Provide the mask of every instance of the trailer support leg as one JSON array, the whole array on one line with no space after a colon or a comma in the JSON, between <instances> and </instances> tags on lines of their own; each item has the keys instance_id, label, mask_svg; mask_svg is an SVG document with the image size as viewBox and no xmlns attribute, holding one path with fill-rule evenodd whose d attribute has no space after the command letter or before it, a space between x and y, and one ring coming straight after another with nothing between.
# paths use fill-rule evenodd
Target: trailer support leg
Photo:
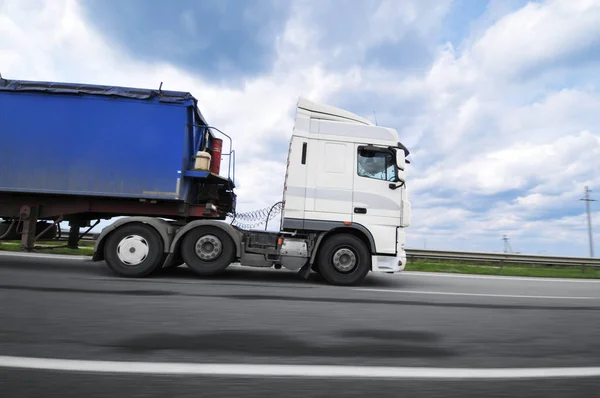
<instances>
[{"instance_id":1,"label":"trailer support leg","mask_svg":"<svg viewBox=\"0 0 600 398\"><path fill-rule=\"evenodd\" d=\"M38 219L39 209L35 206L22 206L20 213L21 220L23 220L23 228L21 238L21 250L24 251L30 252L34 250L34 248L36 237L36 226Z\"/></svg>"},{"instance_id":2,"label":"trailer support leg","mask_svg":"<svg viewBox=\"0 0 600 398\"><path fill-rule=\"evenodd\" d=\"M70 227L68 239L68 248L73 249L78 249L78 245L80 230L82 223L78 221L72 221L69 225L70 225Z\"/></svg>"}]
</instances>

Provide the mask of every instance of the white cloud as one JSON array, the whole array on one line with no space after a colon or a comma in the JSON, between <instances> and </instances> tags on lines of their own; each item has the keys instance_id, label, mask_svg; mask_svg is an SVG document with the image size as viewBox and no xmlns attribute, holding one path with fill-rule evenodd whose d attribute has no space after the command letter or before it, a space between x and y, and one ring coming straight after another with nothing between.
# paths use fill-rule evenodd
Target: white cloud
<instances>
[{"instance_id":1,"label":"white cloud","mask_svg":"<svg viewBox=\"0 0 600 398\"><path fill-rule=\"evenodd\" d=\"M438 235L438 229L453 223L457 231L448 243L442 243L445 247L460 241L461 246L472 240L469 244L481 241L481 248L486 248L485 242L492 243L494 238L506 233L531 239L536 236L548 246L548 237L556 236L557 241L574 244L572 234L583 227L583 206L578 199L582 197L584 185L600 187L600 136L584 131L578 134L561 137L550 143L537 145L525 141L516 143L504 149L482 153L461 165L451 166L447 163L437 163L435 171L429 170L424 178L416 178L413 182L413 197L420 197L419 193L442 187L453 192L464 193L452 195L441 208L430 201L422 203L416 202L414 212L416 236L426 234L434 236ZM474 195L489 195L487 208L470 211ZM510 190L521 191L512 198L498 199L497 195ZM550 253L559 253L570 249L559 246L545 248ZM579 212L579 216L564 216L565 212ZM447 231L442 231L442 236L447 235Z\"/></svg>"},{"instance_id":2,"label":"white cloud","mask_svg":"<svg viewBox=\"0 0 600 398\"><path fill-rule=\"evenodd\" d=\"M373 13L369 17L365 28L369 30L369 34L364 36L367 40L365 44L373 44L388 40L392 41L396 41L403 37L409 29L415 29L424 34L437 28L441 19L449 10L451 2L447 0L442 1L438 0L430 1L406 1L400 2L393 0L383 0L378 5Z\"/></svg>"},{"instance_id":3,"label":"white cloud","mask_svg":"<svg viewBox=\"0 0 600 398\"><path fill-rule=\"evenodd\" d=\"M501 75L505 77L517 77L523 73L532 72L552 63L566 61L568 57L583 51L591 46L600 44L600 2L593 0L554 0L543 3L529 3L521 9L503 18L487 30L483 36L473 46L472 55L487 74Z\"/></svg>"},{"instance_id":4,"label":"white cloud","mask_svg":"<svg viewBox=\"0 0 600 398\"><path fill-rule=\"evenodd\" d=\"M441 54L429 72L428 81L438 95L443 94L438 100L441 104L467 90L475 89L483 93L492 88L491 94L495 97L497 88L507 89L507 85L525 85L529 83L525 77L536 78L550 68L568 64L572 58L600 45L600 3L594 0L552 0L541 3L532 2L512 13L506 15L484 30L478 32L481 36L465 39L465 45L460 53L449 43L443 48ZM480 87L483 83L489 87Z\"/></svg>"},{"instance_id":5,"label":"white cloud","mask_svg":"<svg viewBox=\"0 0 600 398\"><path fill-rule=\"evenodd\" d=\"M441 48L439 56L420 82L411 81L410 85L428 96L428 107L403 131L418 135L417 150L413 151L413 164L410 171L415 228L407 238L418 246L418 240L428 236L429 246L434 242L441 248L502 248L500 239L503 233L521 237L526 252L542 245L548 253L578 253L585 256L586 236L580 233L584 225L583 207L577 200L582 194L584 185L600 187L600 100L597 76L589 74L588 66L573 62L573 57L595 51L600 41L600 3L587 1L562 2L550 1L542 3L532 3L503 17L465 42L459 51L449 44ZM432 214L442 218L471 207L476 201L476 207L457 219L450 217L457 227L450 235L447 229L435 229L441 224ZM444 196L442 208L436 207L431 191ZM552 236L561 244L552 247L549 240Z\"/></svg>"}]
</instances>

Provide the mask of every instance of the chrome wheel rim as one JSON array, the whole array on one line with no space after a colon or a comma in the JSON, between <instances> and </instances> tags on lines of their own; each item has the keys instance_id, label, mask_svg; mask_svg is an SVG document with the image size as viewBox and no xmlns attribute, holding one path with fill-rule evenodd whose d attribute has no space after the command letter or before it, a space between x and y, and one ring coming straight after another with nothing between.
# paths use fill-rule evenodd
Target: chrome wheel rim
<instances>
[{"instance_id":1,"label":"chrome wheel rim","mask_svg":"<svg viewBox=\"0 0 600 398\"><path fill-rule=\"evenodd\" d=\"M333 257L333 264L334 268L340 272L346 273L352 271L356 267L358 262L356 254L351 250L347 248L342 248L334 252Z\"/></svg>"},{"instance_id":2,"label":"chrome wheel rim","mask_svg":"<svg viewBox=\"0 0 600 398\"><path fill-rule=\"evenodd\" d=\"M196 242L195 247L195 251L197 255L201 260L206 261L211 261L219 257L222 251L222 243L219 238L214 235L209 235L201 236Z\"/></svg>"},{"instance_id":3,"label":"chrome wheel rim","mask_svg":"<svg viewBox=\"0 0 600 398\"><path fill-rule=\"evenodd\" d=\"M148 257L149 251L149 245L146 239L139 235L129 235L120 240L117 249L117 256L121 262L128 266L133 266L141 264Z\"/></svg>"}]
</instances>

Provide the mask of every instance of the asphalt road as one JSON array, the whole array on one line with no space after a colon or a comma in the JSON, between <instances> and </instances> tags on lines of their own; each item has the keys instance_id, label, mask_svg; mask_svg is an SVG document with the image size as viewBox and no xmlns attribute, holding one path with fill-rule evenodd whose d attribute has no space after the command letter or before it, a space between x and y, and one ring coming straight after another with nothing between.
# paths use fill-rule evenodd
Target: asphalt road
<instances>
[{"instance_id":1,"label":"asphalt road","mask_svg":"<svg viewBox=\"0 0 600 398\"><path fill-rule=\"evenodd\" d=\"M452 276L412 273L370 276L362 287L330 287L316 275L303 282L292 271L233 268L218 278L200 279L183 267L149 279L133 280L114 277L103 264L69 258L25 257L0 253L0 356L71 359L76 360L240 364L317 365L459 368L529 368L600 367L600 282ZM210 396L355 397L374 394L379 397L568 397L591 397L600 395L600 377L488 380L464 379L389 379L285 376L197 375L151 375L62 371L0 367L0 397L81 397Z\"/></svg>"}]
</instances>

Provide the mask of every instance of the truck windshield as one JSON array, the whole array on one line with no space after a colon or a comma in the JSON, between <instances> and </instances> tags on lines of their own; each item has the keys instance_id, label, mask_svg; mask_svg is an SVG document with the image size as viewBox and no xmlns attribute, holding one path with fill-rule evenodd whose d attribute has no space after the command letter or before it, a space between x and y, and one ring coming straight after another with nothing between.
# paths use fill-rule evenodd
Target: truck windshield
<instances>
[{"instance_id":1,"label":"truck windshield","mask_svg":"<svg viewBox=\"0 0 600 398\"><path fill-rule=\"evenodd\" d=\"M360 148L358 152L358 175L364 177L384 180L387 181L397 181L397 171L396 171L394 155L390 152L385 152Z\"/></svg>"}]
</instances>

